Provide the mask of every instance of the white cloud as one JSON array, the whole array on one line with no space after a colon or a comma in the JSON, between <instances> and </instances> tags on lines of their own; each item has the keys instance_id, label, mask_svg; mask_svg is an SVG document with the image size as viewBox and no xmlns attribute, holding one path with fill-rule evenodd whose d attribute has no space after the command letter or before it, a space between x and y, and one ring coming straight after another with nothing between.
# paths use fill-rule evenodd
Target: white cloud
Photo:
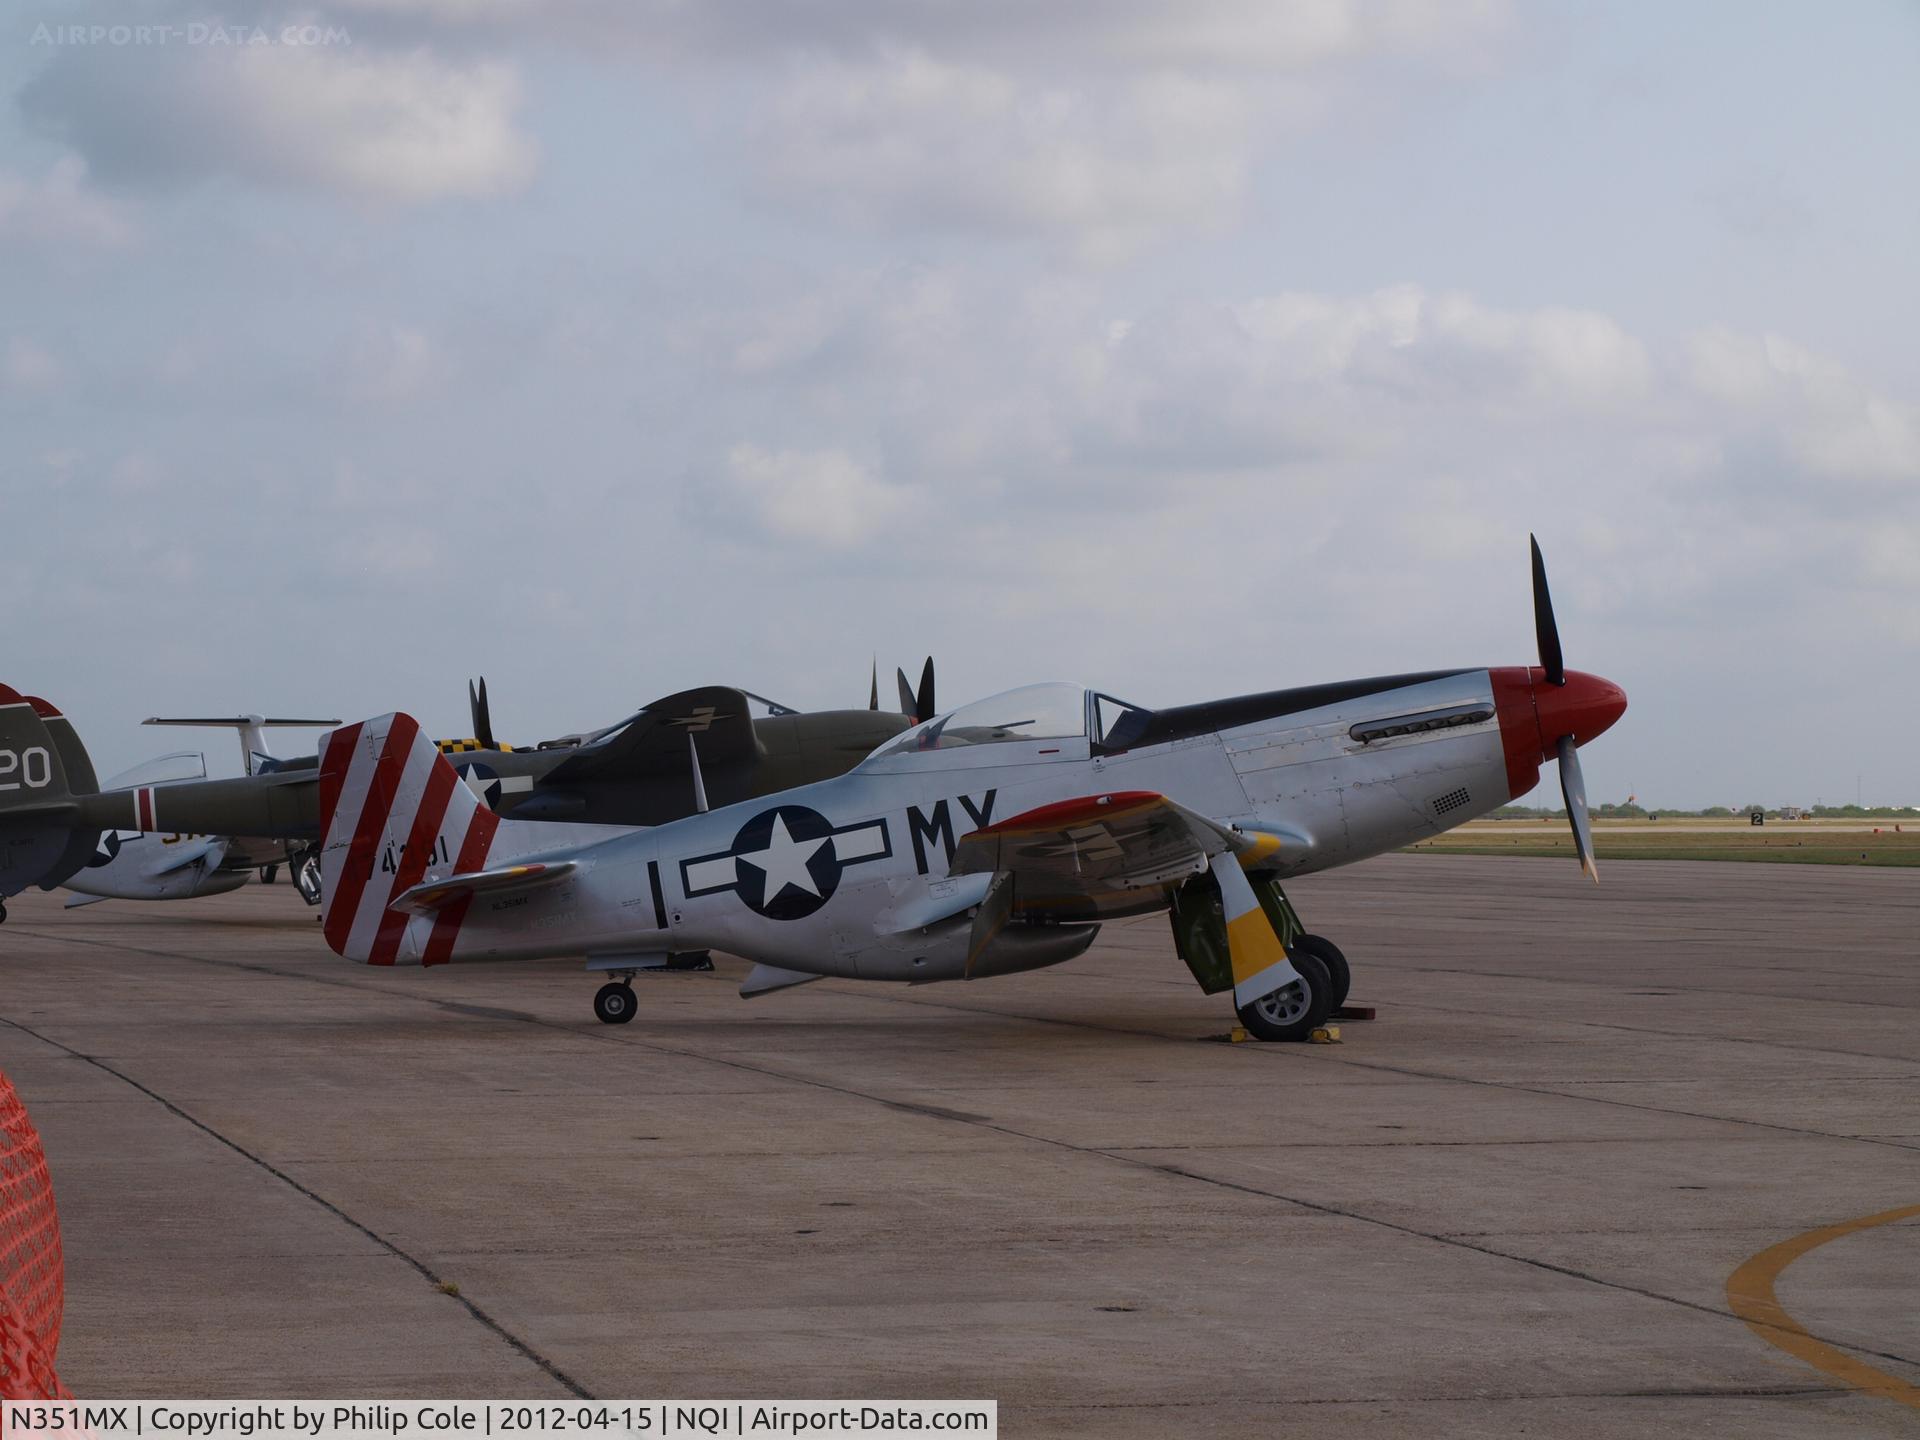
<instances>
[{"instance_id":1,"label":"white cloud","mask_svg":"<svg viewBox=\"0 0 1920 1440\"><path fill-rule=\"evenodd\" d=\"M1320 98L1309 76L1366 54L1451 48L1498 25L1504 7L1494 3L1430 6L1350 0L1276 6L1253 0L1208 0L1198 5L1134 0L1100 7L969 6L938 13L922 7L844 5L821 38L778 46L781 26L771 23L756 44L784 60L784 73L750 125L750 150L771 184L796 203L821 204L884 229L936 228L1053 237L1083 261L1122 262L1173 233L1222 228L1242 206L1258 139L1286 130Z\"/></svg>"},{"instance_id":2,"label":"white cloud","mask_svg":"<svg viewBox=\"0 0 1920 1440\"><path fill-rule=\"evenodd\" d=\"M166 479L166 470L151 454L143 451L134 451L121 456L112 466L109 479L112 490L122 495L151 491Z\"/></svg>"},{"instance_id":3,"label":"white cloud","mask_svg":"<svg viewBox=\"0 0 1920 1440\"><path fill-rule=\"evenodd\" d=\"M500 61L448 62L423 49L381 55L361 46L265 45L151 51L74 50L60 55L22 91L22 108L33 122L74 144L104 177L159 180L227 175L262 183L318 186L361 197L412 202L498 194L524 185L536 167L535 146L514 127L521 87L515 66Z\"/></svg>"},{"instance_id":4,"label":"white cloud","mask_svg":"<svg viewBox=\"0 0 1920 1440\"><path fill-rule=\"evenodd\" d=\"M1101 85L1026 80L1010 72L940 60L921 49L884 49L862 60L815 57L795 63L763 119L758 145L770 178L792 196L823 200L871 221L988 230L1035 230L1063 235L1085 256L1123 259L1166 230L1219 224L1231 214L1244 188L1249 141L1247 104L1237 89L1168 73Z\"/></svg>"},{"instance_id":5,"label":"white cloud","mask_svg":"<svg viewBox=\"0 0 1920 1440\"><path fill-rule=\"evenodd\" d=\"M1267 0L1191 0L1185 4L1160 0L1135 0L1111 7L1088 7L1080 16L1089 44L1152 65L1197 64L1265 69L1299 69L1377 52L1438 49L1468 44L1505 22L1508 7L1499 0L1440 0L1298 0L1280 5Z\"/></svg>"},{"instance_id":6,"label":"white cloud","mask_svg":"<svg viewBox=\"0 0 1920 1440\"><path fill-rule=\"evenodd\" d=\"M1403 284L1356 295L1288 291L1227 304L1187 300L1116 316L1097 290L1039 284L1012 289L966 271L858 271L708 337L707 364L733 376L748 351L760 423L784 423L863 484L880 482L845 457L872 452L937 504L902 511L894 522L832 523L832 505L769 519L764 503L790 458L745 446L734 454L737 492L758 501L715 512L714 532L751 538L829 538L873 569L902 547L919 557L914 581L960 592L986 587L976 602L1093 623L1085 580L1111 554L1166 553L1183 605L1129 616L1131 641L1161 654L1175 642L1191 605L1240 605L1251 586L1308 584L1308 611L1398 616L1410 665L1466 621L1431 601L1432 576L1509 566L1529 527L1552 539L1571 604L1595 618L1733 610L1758 626L1776 601L1750 595L1755 569L1784 575L1812 564L1911 603L1920 598L1920 571L1892 563L1885 536L1920 526L1920 488L1876 479L1904 456L1913 411L1861 387L1830 361L1769 346L1764 337L1727 335L1702 343L1656 341L1593 309L1503 307L1479 297ZM1879 525L1865 528L1834 500L1844 476L1873 504ZM1049 567L1022 572L1035 532L1049 536ZM1286 606L1251 632L1285 625Z\"/></svg>"},{"instance_id":7,"label":"white cloud","mask_svg":"<svg viewBox=\"0 0 1920 1440\"><path fill-rule=\"evenodd\" d=\"M363 322L356 330L345 355L345 375L348 393L358 399L385 404L405 404L416 400L439 382L445 371L445 361L431 340L420 329L395 323Z\"/></svg>"},{"instance_id":8,"label":"white cloud","mask_svg":"<svg viewBox=\"0 0 1920 1440\"><path fill-rule=\"evenodd\" d=\"M61 367L53 355L35 342L23 336L14 336L8 340L3 361L0 361L0 379L4 379L6 389L18 391L35 391L49 389L60 379Z\"/></svg>"},{"instance_id":9,"label":"white cloud","mask_svg":"<svg viewBox=\"0 0 1920 1440\"><path fill-rule=\"evenodd\" d=\"M716 484L718 493L705 497L708 507L716 504L729 529L741 519L779 540L813 542L845 548L869 539L896 521L913 501L912 492L888 484L870 468L842 450L771 450L749 442L730 447Z\"/></svg>"},{"instance_id":10,"label":"white cloud","mask_svg":"<svg viewBox=\"0 0 1920 1440\"><path fill-rule=\"evenodd\" d=\"M410 23L449 30L529 32L568 43L674 55L750 59L801 52L857 54L877 43L924 48L955 57L996 60L1068 56L1096 65L1296 70L1371 54L1469 48L1505 23L1510 7L1502 0L1218 0L1129 0L1037 5L1028 0L973 0L957 4L904 4L897 0L834 0L798 6L790 0L744 0L722 5L665 0L338 0L344 9L374 21Z\"/></svg>"},{"instance_id":11,"label":"white cloud","mask_svg":"<svg viewBox=\"0 0 1920 1440\"><path fill-rule=\"evenodd\" d=\"M86 163L77 156L65 156L56 161L42 178L33 179L14 174L0 174L0 239L18 237L52 246L114 247L126 243L133 229L122 207L100 194L88 184Z\"/></svg>"},{"instance_id":12,"label":"white cloud","mask_svg":"<svg viewBox=\"0 0 1920 1440\"><path fill-rule=\"evenodd\" d=\"M1920 481L1920 428L1912 411L1865 386L1836 361L1812 353L1777 334L1745 335L1721 328L1693 334L1688 343L1687 373L1700 391L1724 402L1732 413L1762 422L1769 430L1785 436L1796 457L1815 472L1834 479L1864 481Z\"/></svg>"}]
</instances>

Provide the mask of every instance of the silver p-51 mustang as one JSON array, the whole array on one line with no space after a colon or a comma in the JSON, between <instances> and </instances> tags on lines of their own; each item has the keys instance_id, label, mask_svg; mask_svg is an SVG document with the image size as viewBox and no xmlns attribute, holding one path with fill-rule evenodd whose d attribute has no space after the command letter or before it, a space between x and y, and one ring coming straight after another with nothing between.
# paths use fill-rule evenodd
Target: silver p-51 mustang
<instances>
[{"instance_id":1,"label":"silver p-51 mustang","mask_svg":"<svg viewBox=\"0 0 1920 1440\"><path fill-rule=\"evenodd\" d=\"M1180 954L1207 992L1230 991L1243 1024L1262 1039L1303 1039L1344 996L1348 969L1336 946L1303 932L1280 882L1404 846L1496 808L1532 789L1543 761L1557 760L1580 861L1593 871L1577 749L1620 718L1626 697L1611 681L1565 669L1537 545L1533 564L1540 666L1457 669L1353 680L1154 711L1069 684L1026 686L933 718L895 737L846 775L636 831L502 819L479 803L411 717L394 714L329 732L320 753L326 940L343 957L383 965L578 954L614 978L595 998L600 1019L619 1024L634 1014L633 975L682 953L721 949L755 961L741 992L754 996L827 976L914 983L984 978L1065 962L1087 949L1103 919L1168 908Z\"/></svg>"}]
</instances>

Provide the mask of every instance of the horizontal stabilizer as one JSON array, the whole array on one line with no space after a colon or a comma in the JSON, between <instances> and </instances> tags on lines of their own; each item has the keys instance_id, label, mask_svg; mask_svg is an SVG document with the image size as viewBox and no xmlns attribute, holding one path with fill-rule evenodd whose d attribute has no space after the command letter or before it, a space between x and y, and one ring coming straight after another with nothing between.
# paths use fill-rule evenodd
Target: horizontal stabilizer
<instances>
[{"instance_id":1,"label":"horizontal stabilizer","mask_svg":"<svg viewBox=\"0 0 1920 1440\"><path fill-rule=\"evenodd\" d=\"M456 875L415 885L390 901L387 908L422 915L434 914L456 901L469 896L497 896L516 891L539 888L566 878L577 869L577 862L567 861L522 864Z\"/></svg>"},{"instance_id":2,"label":"horizontal stabilizer","mask_svg":"<svg viewBox=\"0 0 1920 1440\"><path fill-rule=\"evenodd\" d=\"M324 728L340 725L339 718L305 718L265 717L257 715L219 717L150 717L141 722L146 725L195 727L244 728L251 726Z\"/></svg>"}]
</instances>

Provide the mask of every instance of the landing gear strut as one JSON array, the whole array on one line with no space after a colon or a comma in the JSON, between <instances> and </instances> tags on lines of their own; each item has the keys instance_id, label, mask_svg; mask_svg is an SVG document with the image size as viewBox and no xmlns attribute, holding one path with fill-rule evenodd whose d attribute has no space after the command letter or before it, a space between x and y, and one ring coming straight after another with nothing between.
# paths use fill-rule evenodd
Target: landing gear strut
<instances>
[{"instance_id":1,"label":"landing gear strut","mask_svg":"<svg viewBox=\"0 0 1920 1440\"><path fill-rule=\"evenodd\" d=\"M289 856L290 876L303 901L310 906L318 906L324 897L324 884L317 850L306 849Z\"/></svg>"},{"instance_id":2,"label":"landing gear strut","mask_svg":"<svg viewBox=\"0 0 1920 1440\"><path fill-rule=\"evenodd\" d=\"M628 1023L633 1019L637 1006L631 982L633 972L625 972L622 977L601 987L594 999L594 1012L601 1022L614 1025Z\"/></svg>"}]
</instances>

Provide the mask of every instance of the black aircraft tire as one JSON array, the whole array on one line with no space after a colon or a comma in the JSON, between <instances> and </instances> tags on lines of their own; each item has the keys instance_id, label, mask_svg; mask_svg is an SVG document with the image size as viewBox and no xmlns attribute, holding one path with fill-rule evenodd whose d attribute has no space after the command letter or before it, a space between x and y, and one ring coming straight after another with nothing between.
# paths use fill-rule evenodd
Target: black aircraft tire
<instances>
[{"instance_id":1,"label":"black aircraft tire","mask_svg":"<svg viewBox=\"0 0 1920 1440\"><path fill-rule=\"evenodd\" d=\"M7 917L7 911L4 902L0 902L0 923L4 923Z\"/></svg>"},{"instance_id":2,"label":"black aircraft tire","mask_svg":"<svg viewBox=\"0 0 1920 1440\"><path fill-rule=\"evenodd\" d=\"M264 866L260 869L259 877L262 884L274 884L278 874L278 863Z\"/></svg>"},{"instance_id":3,"label":"black aircraft tire","mask_svg":"<svg viewBox=\"0 0 1920 1440\"><path fill-rule=\"evenodd\" d=\"M1263 1041L1305 1041L1313 1030L1322 1026L1331 1011L1331 980L1326 967L1315 954L1302 948L1294 951L1289 957L1306 991L1302 996L1290 985L1239 1008L1237 1013L1241 1023L1250 1034Z\"/></svg>"},{"instance_id":4,"label":"black aircraft tire","mask_svg":"<svg viewBox=\"0 0 1920 1440\"><path fill-rule=\"evenodd\" d=\"M1303 934L1295 938L1294 947L1305 950L1319 959L1328 970L1331 984L1331 999L1330 1010L1336 1010L1345 1004L1350 991L1351 973L1349 964L1341 950L1325 937L1312 934Z\"/></svg>"},{"instance_id":5,"label":"black aircraft tire","mask_svg":"<svg viewBox=\"0 0 1920 1440\"><path fill-rule=\"evenodd\" d=\"M612 982L602 987L597 993L593 1001L595 1014L600 1021L607 1024L625 1024L633 1019L637 1006L631 986L621 982Z\"/></svg>"}]
</instances>

